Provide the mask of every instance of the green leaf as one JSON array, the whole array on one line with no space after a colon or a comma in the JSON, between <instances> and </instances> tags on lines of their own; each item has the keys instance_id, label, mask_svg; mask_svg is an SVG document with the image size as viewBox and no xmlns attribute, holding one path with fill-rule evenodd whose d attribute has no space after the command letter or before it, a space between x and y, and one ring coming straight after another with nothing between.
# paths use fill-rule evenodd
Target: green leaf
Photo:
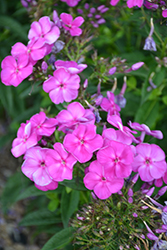
<instances>
[{"instance_id":1,"label":"green leaf","mask_svg":"<svg viewBox=\"0 0 167 250\"><path fill-rule=\"evenodd\" d=\"M49 240L43 247L41 250L53 250L61 248L68 244L72 239L73 237L74 229L71 227L64 229L57 233L52 237Z\"/></svg>"},{"instance_id":2,"label":"green leaf","mask_svg":"<svg viewBox=\"0 0 167 250\"><path fill-rule=\"evenodd\" d=\"M62 194L61 201L61 215L63 224L65 228L69 225L68 224L70 218L77 208L78 207L79 199L79 191L73 190L69 193L71 194L66 194L68 193L64 190Z\"/></svg>"},{"instance_id":3,"label":"green leaf","mask_svg":"<svg viewBox=\"0 0 167 250\"><path fill-rule=\"evenodd\" d=\"M84 186L83 182L77 182L77 180L73 178L72 180L63 180L65 181L58 183L60 184L70 188L74 190L83 191L87 191L86 187Z\"/></svg>"},{"instance_id":4,"label":"green leaf","mask_svg":"<svg viewBox=\"0 0 167 250\"><path fill-rule=\"evenodd\" d=\"M30 186L25 190L17 197L17 201L30 197L45 195L47 196L48 194L58 192L58 193L62 191L62 189L60 186L59 188L55 190L43 191L38 189L33 185L34 186Z\"/></svg>"},{"instance_id":5,"label":"green leaf","mask_svg":"<svg viewBox=\"0 0 167 250\"><path fill-rule=\"evenodd\" d=\"M61 222L61 220L58 216L57 217L55 212L52 212L47 209L40 209L42 210L35 211L28 214L20 221L19 225L23 226L40 225L45 225L59 223Z\"/></svg>"},{"instance_id":6,"label":"green leaf","mask_svg":"<svg viewBox=\"0 0 167 250\"><path fill-rule=\"evenodd\" d=\"M15 202L17 201L17 197L18 197L22 190L23 189L29 184L29 179L24 177L22 173L20 172L18 173L16 173L10 177L4 189L1 197L2 207L5 212L8 207L9 207Z\"/></svg>"},{"instance_id":7,"label":"green leaf","mask_svg":"<svg viewBox=\"0 0 167 250\"><path fill-rule=\"evenodd\" d=\"M18 35L18 36L26 41L28 40L27 35L22 25L17 21L13 18L5 15L1 15L0 18L0 27L8 27L11 31L12 32Z\"/></svg>"}]
</instances>

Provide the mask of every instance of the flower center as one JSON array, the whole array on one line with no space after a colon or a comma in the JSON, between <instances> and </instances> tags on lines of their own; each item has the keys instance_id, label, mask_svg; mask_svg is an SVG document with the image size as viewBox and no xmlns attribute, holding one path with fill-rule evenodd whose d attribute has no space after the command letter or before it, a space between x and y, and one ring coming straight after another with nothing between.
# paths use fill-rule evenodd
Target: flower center
<instances>
[{"instance_id":1,"label":"flower center","mask_svg":"<svg viewBox=\"0 0 167 250\"><path fill-rule=\"evenodd\" d=\"M45 162L43 160L40 165L41 167L45 167Z\"/></svg>"},{"instance_id":2,"label":"flower center","mask_svg":"<svg viewBox=\"0 0 167 250\"><path fill-rule=\"evenodd\" d=\"M146 158L145 161L146 165L150 165L151 161L149 158Z\"/></svg>"},{"instance_id":3,"label":"flower center","mask_svg":"<svg viewBox=\"0 0 167 250\"><path fill-rule=\"evenodd\" d=\"M106 178L104 176L100 179L103 181L106 181Z\"/></svg>"},{"instance_id":4,"label":"flower center","mask_svg":"<svg viewBox=\"0 0 167 250\"><path fill-rule=\"evenodd\" d=\"M120 162L119 161L119 158L117 156L114 161L116 163Z\"/></svg>"}]
</instances>

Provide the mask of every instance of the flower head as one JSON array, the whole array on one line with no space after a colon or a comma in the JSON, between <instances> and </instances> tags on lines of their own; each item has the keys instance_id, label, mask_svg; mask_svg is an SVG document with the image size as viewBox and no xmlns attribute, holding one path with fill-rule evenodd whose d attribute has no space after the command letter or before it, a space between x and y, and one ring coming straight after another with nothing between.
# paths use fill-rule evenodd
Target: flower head
<instances>
[{"instance_id":1,"label":"flower head","mask_svg":"<svg viewBox=\"0 0 167 250\"><path fill-rule=\"evenodd\" d=\"M60 16L61 19L63 23L63 27L70 32L71 36L80 36L82 34L82 30L78 27L81 26L84 21L84 20L81 16L77 17L73 20L73 18L70 14L64 13L63 12Z\"/></svg>"}]
</instances>

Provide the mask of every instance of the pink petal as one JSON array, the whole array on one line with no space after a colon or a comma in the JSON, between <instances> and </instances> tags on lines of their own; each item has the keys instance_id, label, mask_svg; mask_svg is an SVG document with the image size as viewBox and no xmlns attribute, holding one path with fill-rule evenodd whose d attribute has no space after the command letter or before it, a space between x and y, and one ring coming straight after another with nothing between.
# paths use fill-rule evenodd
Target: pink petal
<instances>
[{"instance_id":1,"label":"pink petal","mask_svg":"<svg viewBox=\"0 0 167 250\"><path fill-rule=\"evenodd\" d=\"M73 26L70 30L71 37L72 36L80 36L82 33L82 29L78 28L75 26Z\"/></svg>"},{"instance_id":2,"label":"pink petal","mask_svg":"<svg viewBox=\"0 0 167 250\"><path fill-rule=\"evenodd\" d=\"M33 173L32 178L33 176L33 180L37 185L41 186L45 186L51 183L52 181L48 174L47 174L45 169L41 167L39 168Z\"/></svg>"},{"instance_id":3,"label":"pink petal","mask_svg":"<svg viewBox=\"0 0 167 250\"><path fill-rule=\"evenodd\" d=\"M49 17L48 16L44 16L40 18L39 21L40 26L41 24L42 34L45 34L49 32L51 28L51 22Z\"/></svg>"},{"instance_id":4,"label":"pink petal","mask_svg":"<svg viewBox=\"0 0 167 250\"><path fill-rule=\"evenodd\" d=\"M58 39L60 35L60 31L58 27L56 26L54 26L51 30L51 31L46 34L45 37L46 43L51 44L53 44Z\"/></svg>"},{"instance_id":5,"label":"pink petal","mask_svg":"<svg viewBox=\"0 0 167 250\"><path fill-rule=\"evenodd\" d=\"M65 13L61 13L60 17L63 22L64 23L68 25L71 25L73 20L72 16L69 14Z\"/></svg>"},{"instance_id":6,"label":"pink petal","mask_svg":"<svg viewBox=\"0 0 167 250\"><path fill-rule=\"evenodd\" d=\"M31 27L29 31L28 36L29 40L32 40L32 38L38 39L36 38L40 37L42 30L41 29L41 25L36 21L34 21L31 25Z\"/></svg>"},{"instance_id":7,"label":"pink petal","mask_svg":"<svg viewBox=\"0 0 167 250\"><path fill-rule=\"evenodd\" d=\"M84 18L80 16L79 16L75 18L72 23L72 26L76 26L77 27L81 26L84 21Z\"/></svg>"}]
</instances>

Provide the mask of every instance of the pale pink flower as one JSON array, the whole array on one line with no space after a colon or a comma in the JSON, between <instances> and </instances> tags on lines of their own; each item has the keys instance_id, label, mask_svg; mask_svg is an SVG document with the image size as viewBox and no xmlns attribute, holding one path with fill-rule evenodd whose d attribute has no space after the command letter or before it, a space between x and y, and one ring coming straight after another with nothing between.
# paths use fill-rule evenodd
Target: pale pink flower
<instances>
[{"instance_id":1,"label":"pale pink flower","mask_svg":"<svg viewBox=\"0 0 167 250\"><path fill-rule=\"evenodd\" d=\"M132 165L133 167L133 171L139 173L140 177L142 180L147 182L152 181L152 180L162 178L165 173L167 169L165 159L165 154L161 148L158 145L145 143L142 143L136 146L136 156Z\"/></svg>"},{"instance_id":2,"label":"pale pink flower","mask_svg":"<svg viewBox=\"0 0 167 250\"><path fill-rule=\"evenodd\" d=\"M73 74L77 74L82 72L86 67L87 69L87 65L85 64L78 64L74 61L67 61L57 60L55 63L56 70L57 69L62 68L66 69L69 73Z\"/></svg>"},{"instance_id":3,"label":"pale pink flower","mask_svg":"<svg viewBox=\"0 0 167 250\"><path fill-rule=\"evenodd\" d=\"M139 62L134 64L130 67L130 68L124 71L125 73L129 73L129 72L138 70L138 69L144 65L144 62Z\"/></svg>"},{"instance_id":4,"label":"pale pink flower","mask_svg":"<svg viewBox=\"0 0 167 250\"><path fill-rule=\"evenodd\" d=\"M49 153L49 154L51 158L50 163L48 160L48 172L54 181L62 181L65 179L71 180L72 178L73 167L76 162L77 162L76 158L73 157L72 154L68 153L66 151L61 143L55 143L54 146L54 150L50 150Z\"/></svg>"},{"instance_id":5,"label":"pale pink flower","mask_svg":"<svg viewBox=\"0 0 167 250\"><path fill-rule=\"evenodd\" d=\"M101 164L105 165L106 169L110 172L111 177L124 178L125 178L129 177L132 171L132 167L131 165L133 161L133 153L131 147L125 144L119 142L113 141L109 144L111 145L100 149L97 153L97 159Z\"/></svg>"},{"instance_id":6,"label":"pale pink flower","mask_svg":"<svg viewBox=\"0 0 167 250\"><path fill-rule=\"evenodd\" d=\"M93 161L90 165L89 167L89 171L85 176L83 180L85 186L90 190L94 190L94 192L100 200L101 199L106 199L110 197L112 193L115 193L119 191L123 186L124 182L123 178L116 178L111 176L109 171L105 168L105 164L101 165L98 161Z\"/></svg>"},{"instance_id":7,"label":"pale pink flower","mask_svg":"<svg viewBox=\"0 0 167 250\"><path fill-rule=\"evenodd\" d=\"M73 17L69 14L65 13L62 13L60 16L61 19L63 23L62 26L67 30L70 32L71 36L80 36L82 33L82 29L79 28L79 26L81 26L84 21L83 17L80 16L76 17L73 21Z\"/></svg>"},{"instance_id":8,"label":"pale pink flower","mask_svg":"<svg viewBox=\"0 0 167 250\"><path fill-rule=\"evenodd\" d=\"M95 122L95 116L91 110L89 109L84 109L84 107L78 102L73 102L67 106L67 110L64 110L60 111L56 117L56 118L58 122L58 130L62 130L64 132L72 131L80 124L94 124Z\"/></svg>"},{"instance_id":9,"label":"pale pink flower","mask_svg":"<svg viewBox=\"0 0 167 250\"><path fill-rule=\"evenodd\" d=\"M80 0L61 0L62 2L66 2L68 6L73 7L75 7L78 3Z\"/></svg>"},{"instance_id":10,"label":"pale pink flower","mask_svg":"<svg viewBox=\"0 0 167 250\"><path fill-rule=\"evenodd\" d=\"M56 128L57 122L58 121L54 118L50 118L46 117L46 115L45 113L41 111L39 114L36 114L31 117L30 121L34 129L35 133L39 136L48 136L52 135Z\"/></svg>"},{"instance_id":11,"label":"pale pink flower","mask_svg":"<svg viewBox=\"0 0 167 250\"><path fill-rule=\"evenodd\" d=\"M49 77L43 84L43 88L45 92L49 93L50 99L51 97L52 102L56 104L63 103L64 101L69 102L77 98L78 94L78 90L80 86L79 81L80 83L80 77L77 75L76 74L72 75L62 68L59 69L54 71L53 76Z\"/></svg>"},{"instance_id":12,"label":"pale pink flower","mask_svg":"<svg viewBox=\"0 0 167 250\"><path fill-rule=\"evenodd\" d=\"M64 139L63 144L67 151L69 151L80 163L84 163L88 161L92 158L94 152L100 148L102 147L103 141L102 137L98 134L96 134L96 126L91 124L85 124L87 125L80 124L73 132L72 134L67 134Z\"/></svg>"},{"instance_id":13,"label":"pale pink flower","mask_svg":"<svg viewBox=\"0 0 167 250\"><path fill-rule=\"evenodd\" d=\"M52 149L42 148L38 146L37 147L33 147L27 150L25 155L24 157L25 161L23 163L21 167L22 172L31 180L38 186L42 187L48 188L48 185L50 185L54 184L52 179L48 173L48 167L50 163L55 161L50 157L49 151Z\"/></svg>"},{"instance_id":14,"label":"pale pink flower","mask_svg":"<svg viewBox=\"0 0 167 250\"><path fill-rule=\"evenodd\" d=\"M27 64L27 61L26 56L20 56L17 60L12 56L8 56L4 58L1 64L2 69L1 74L1 81L6 85L12 85L15 87L16 87L26 78L33 72L33 67L31 63Z\"/></svg>"},{"instance_id":15,"label":"pale pink flower","mask_svg":"<svg viewBox=\"0 0 167 250\"><path fill-rule=\"evenodd\" d=\"M121 110L119 106L115 103L114 98L115 100L115 97L113 93L109 91L107 91L107 98L104 97L102 100L102 101L100 105L102 109L110 113L110 115L119 115L119 111Z\"/></svg>"},{"instance_id":16,"label":"pale pink flower","mask_svg":"<svg viewBox=\"0 0 167 250\"><path fill-rule=\"evenodd\" d=\"M37 142L37 137L36 133L34 133L32 126L32 125L29 121L27 124L23 123L21 125L19 129L18 130L17 134L17 138L15 138L12 144L12 148L11 150L12 154L16 157L18 157L24 154L27 150L28 149L36 145L38 141Z\"/></svg>"},{"instance_id":17,"label":"pale pink flower","mask_svg":"<svg viewBox=\"0 0 167 250\"><path fill-rule=\"evenodd\" d=\"M36 41L36 47L39 48L43 47L46 44L53 45L59 37L60 35L60 31L58 27L52 22L51 22L49 17L47 16L43 16L45 17L41 17L38 22L36 21L34 21L31 25L31 27L29 31L28 36L29 40L32 40L34 37Z\"/></svg>"}]
</instances>

